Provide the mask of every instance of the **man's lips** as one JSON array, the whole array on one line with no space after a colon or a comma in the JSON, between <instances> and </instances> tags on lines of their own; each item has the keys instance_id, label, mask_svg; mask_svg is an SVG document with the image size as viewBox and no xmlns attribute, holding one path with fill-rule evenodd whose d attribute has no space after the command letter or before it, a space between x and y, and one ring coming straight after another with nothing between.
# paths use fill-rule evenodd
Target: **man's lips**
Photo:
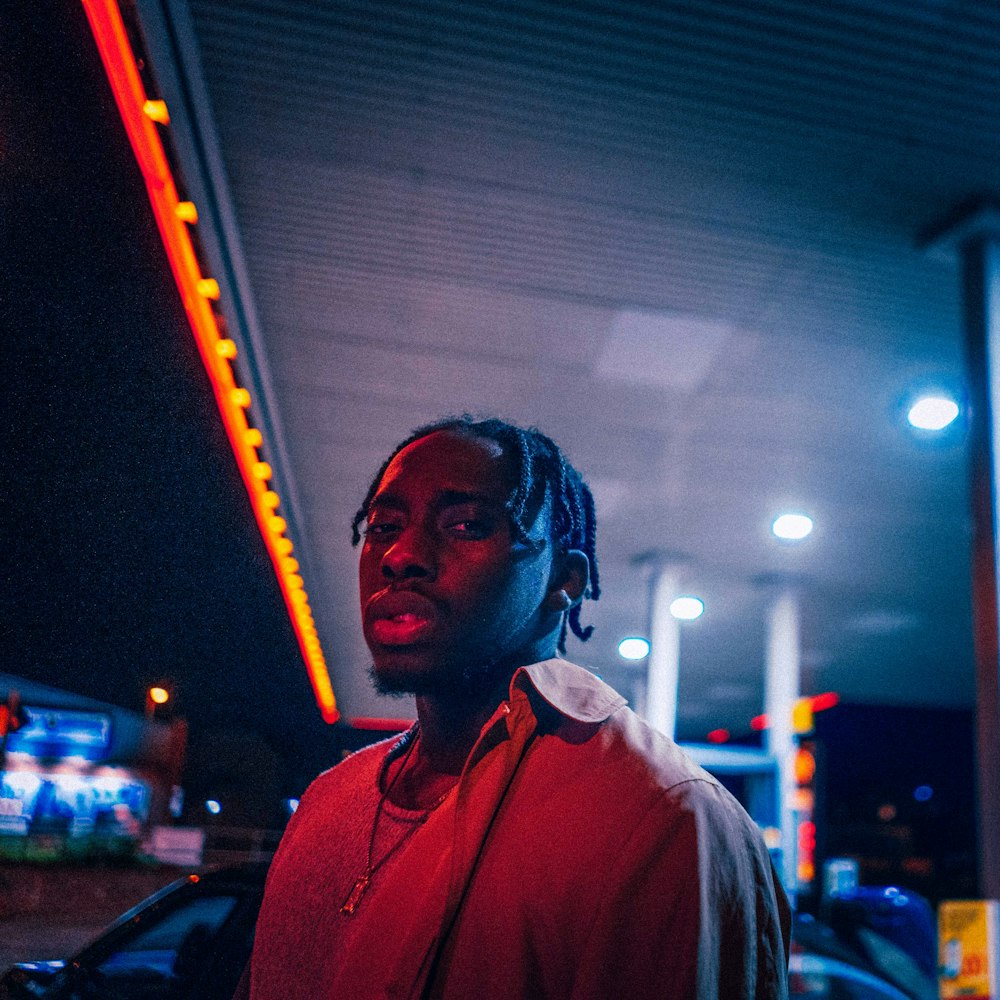
<instances>
[{"instance_id":1,"label":"man's lips","mask_svg":"<svg viewBox=\"0 0 1000 1000\"><path fill-rule=\"evenodd\" d=\"M412 591L383 591L369 600L365 608L365 617L371 638L382 645L409 645L425 637L433 628L438 617L435 605L427 598Z\"/></svg>"}]
</instances>

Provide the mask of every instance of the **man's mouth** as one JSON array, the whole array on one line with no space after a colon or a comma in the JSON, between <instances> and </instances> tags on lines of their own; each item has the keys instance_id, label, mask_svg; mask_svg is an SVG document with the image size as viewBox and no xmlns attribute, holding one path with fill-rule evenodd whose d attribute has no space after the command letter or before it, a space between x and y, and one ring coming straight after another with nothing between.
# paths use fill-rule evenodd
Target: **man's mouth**
<instances>
[{"instance_id":1,"label":"man's mouth","mask_svg":"<svg viewBox=\"0 0 1000 1000\"><path fill-rule=\"evenodd\" d=\"M433 629L437 616L435 604L421 595L407 591L387 591L373 597L365 608L365 616L369 624L370 638L381 645L405 645L420 641Z\"/></svg>"},{"instance_id":2,"label":"man's mouth","mask_svg":"<svg viewBox=\"0 0 1000 1000\"><path fill-rule=\"evenodd\" d=\"M417 641L428 631L432 624L430 619L416 614L408 612L394 615L388 618L378 618L372 624L372 636L378 642L385 645L406 645Z\"/></svg>"}]
</instances>

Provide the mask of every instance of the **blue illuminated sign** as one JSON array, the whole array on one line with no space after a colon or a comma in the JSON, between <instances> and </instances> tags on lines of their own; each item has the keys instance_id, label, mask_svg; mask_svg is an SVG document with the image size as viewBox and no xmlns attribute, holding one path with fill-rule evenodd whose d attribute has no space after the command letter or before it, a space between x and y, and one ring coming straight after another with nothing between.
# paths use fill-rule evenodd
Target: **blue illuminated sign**
<instances>
[{"instance_id":1,"label":"blue illuminated sign","mask_svg":"<svg viewBox=\"0 0 1000 1000\"><path fill-rule=\"evenodd\" d=\"M81 757L88 760L99 760L107 756L111 735L111 719L107 714L23 706L28 722L18 730L8 735L7 751L24 753L41 758Z\"/></svg>"}]
</instances>

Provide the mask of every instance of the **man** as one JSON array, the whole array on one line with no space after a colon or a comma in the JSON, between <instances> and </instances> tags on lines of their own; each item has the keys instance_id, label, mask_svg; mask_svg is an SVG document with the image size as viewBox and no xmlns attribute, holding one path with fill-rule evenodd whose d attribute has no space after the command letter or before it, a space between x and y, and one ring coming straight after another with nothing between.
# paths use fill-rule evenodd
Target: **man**
<instances>
[{"instance_id":1,"label":"man","mask_svg":"<svg viewBox=\"0 0 1000 1000\"><path fill-rule=\"evenodd\" d=\"M364 523L359 575L363 629L380 691L416 694L418 722L402 738L367 748L319 777L304 794L270 870L252 962L253 1000L404 997L491 998L771 998L784 996L789 914L757 829L720 784L630 712L621 697L586 670L557 658L569 628L582 639L581 601L599 596L593 502L588 488L550 438L497 420L461 418L423 427L399 446L377 475L354 522L355 542Z\"/></svg>"}]
</instances>

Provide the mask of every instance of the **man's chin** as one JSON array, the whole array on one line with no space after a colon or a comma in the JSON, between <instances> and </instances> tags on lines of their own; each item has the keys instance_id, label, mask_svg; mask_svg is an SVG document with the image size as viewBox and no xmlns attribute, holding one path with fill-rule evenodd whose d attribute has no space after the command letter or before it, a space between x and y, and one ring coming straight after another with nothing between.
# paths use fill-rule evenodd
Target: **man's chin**
<instances>
[{"instance_id":1,"label":"man's chin","mask_svg":"<svg viewBox=\"0 0 1000 1000\"><path fill-rule=\"evenodd\" d=\"M390 663L374 663L368 670L376 691L381 695L397 697L414 696L476 697L491 691L503 673L504 679L512 672L496 663L487 663L468 669L441 667L423 670Z\"/></svg>"},{"instance_id":2,"label":"man's chin","mask_svg":"<svg viewBox=\"0 0 1000 1000\"><path fill-rule=\"evenodd\" d=\"M369 674L376 692L381 695L401 698L407 696L427 693L420 678L409 672L401 672L379 667L373 664L369 669Z\"/></svg>"}]
</instances>

